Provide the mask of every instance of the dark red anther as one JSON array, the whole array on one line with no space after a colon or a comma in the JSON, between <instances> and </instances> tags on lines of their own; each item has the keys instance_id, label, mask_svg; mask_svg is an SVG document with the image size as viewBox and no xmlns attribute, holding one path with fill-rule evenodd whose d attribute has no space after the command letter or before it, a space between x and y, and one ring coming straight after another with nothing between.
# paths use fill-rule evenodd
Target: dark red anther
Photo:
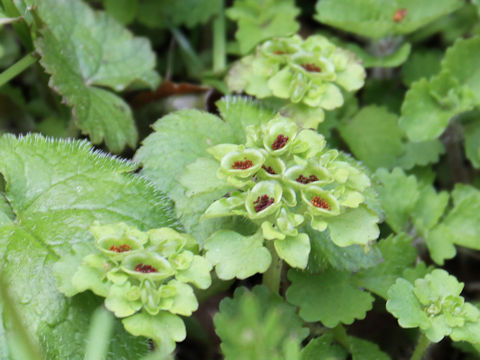
<instances>
[{"instance_id":1,"label":"dark red anther","mask_svg":"<svg viewBox=\"0 0 480 360\"><path fill-rule=\"evenodd\" d=\"M407 9L405 8L399 8L401 9L397 9L394 14L393 20L398 23L399 22L403 21L403 20L407 14Z\"/></svg>"},{"instance_id":2,"label":"dark red anther","mask_svg":"<svg viewBox=\"0 0 480 360\"><path fill-rule=\"evenodd\" d=\"M265 209L274 203L274 198L269 198L267 194L257 197L256 201L254 201L255 206L254 207L254 208L257 213Z\"/></svg>"},{"instance_id":3,"label":"dark red anther","mask_svg":"<svg viewBox=\"0 0 480 360\"><path fill-rule=\"evenodd\" d=\"M111 251L118 252L116 253L121 253L126 252L131 250L131 247L127 244L123 244L119 246L112 245L109 249Z\"/></svg>"},{"instance_id":4,"label":"dark red anther","mask_svg":"<svg viewBox=\"0 0 480 360\"><path fill-rule=\"evenodd\" d=\"M320 67L312 63L306 63L308 64L303 64L301 65L306 71L311 72L320 72L323 70Z\"/></svg>"},{"instance_id":5,"label":"dark red anther","mask_svg":"<svg viewBox=\"0 0 480 360\"><path fill-rule=\"evenodd\" d=\"M262 165L262 169L263 169L267 172L272 175L276 175L276 173L271 166L266 167L265 165Z\"/></svg>"},{"instance_id":6,"label":"dark red anther","mask_svg":"<svg viewBox=\"0 0 480 360\"><path fill-rule=\"evenodd\" d=\"M317 196L316 196L311 200L311 204L318 208L327 209L325 210L330 210L330 206L326 200Z\"/></svg>"},{"instance_id":7,"label":"dark red anther","mask_svg":"<svg viewBox=\"0 0 480 360\"><path fill-rule=\"evenodd\" d=\"M317 181L319 180L317 176L312 174L308 177L306 177L302 174L301 174L297 177L296 181L303 184L306 184Z\"/></svg>"},{"instance_id":8,"label":"dark red anther","mask_svg":"<svg viewBox=\"0 0 480 360\"><path fill-rule=\"evenodd\" d=\"M142 264L144 263L140 263L135 267L135 271L145 273L153 273L158 272L157 269L150 265Z\"/></svg>"},{"instance_id":9,"label":"dark red anther","mask_svg":"<svg viewBox=\"0 0 480 360\"><path fill-rule=\"evenodd\" d=\"M289 138L290 137L286 137L282 134L279 134L276 139L272 145L272 149L275 150L277 150L283 148L286 144Z\"/></svg>"},{"instance_id":10,"label":"dark red anther","mask_svg":"<svg viewBox=\"0 0 480 360\"><path fill-rule=\"evenodd\" d=\"M249 168L253 166L253 162L251 160L244 158L244 161L235 161L232 166L233 169L244 170Z\"/></svg>"},{"instance_id":11,"label":"dark red anther","mask_svg":"<svg viewBox=\"0 0 480 360\"><path fill-rule=\"evenodd\" d=\"M277 50L273 52L275 53L273 54L280 55L288 54L287 52L279 50Z\"/></svg>"}]
</instances>

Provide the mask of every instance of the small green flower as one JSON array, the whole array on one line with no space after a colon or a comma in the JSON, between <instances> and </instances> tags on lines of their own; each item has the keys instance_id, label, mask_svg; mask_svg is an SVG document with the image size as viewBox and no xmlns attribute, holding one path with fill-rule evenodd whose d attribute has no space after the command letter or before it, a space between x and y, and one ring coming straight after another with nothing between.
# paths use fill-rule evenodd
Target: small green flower
<instances>
[{"instance_id":1,"label":"small green flower","mask_svg":"<svg viewBox=\"0 0 480 360\"><path fill-rule=\"evenodd\" d=\"M220 163L231 158L238 159L240 151L257 151L263 155L263 165L258 170L249 172L237 186L236 190L213 202L207 209L201 219L228 216L244 216L259 226L257 233L267 240L274 240L274 249L280 257L294 267L306 267L310 250L310 238L302 229L308 216L312 228L318 231L325 231L328 225L331 240L339 246L358 244L366 247L374 235L378 218L364 208L358 209L366 200L362 193L370 184L369 178L357 167L336 150L326 149L325 137L313 130L300 128L292 119L281 116L277 116L262 125L247 127L246 145L220 144L208 150ZM350 221L360 222L360 218L367 220L368 231L360 231L358 236L345 236L341 229L351 229ZM217 177L226 176L219 171Z\"/></svg>"},{"instance_id":2,"label":"small green flower","mask_svg":"<svg viewBox=\"0 0 480 360\"><path fill-rule=\"evenodd\" d=\"M338 48L324 37L319 35L309 36L307 40L303 40L297 35L288 38L279 38L270 40L257 47L256 54L245 57L232 66L226 80L228 88L233 91L243 91L260 98L272 96L288 100L293 103L303 103L311 107L318 107L329 110L335 109L343 104L343 96L339 86L348 91L356 91L364 85L365 71L354 54L346 50Z\"/></svg>"},{"instance_id":3,"label":"small green flower","mask_svg":"<svg viewBox=\"0 0 480 360\"><path fill-rule=\"evenodd\" d=\"M456 278L441 269L436 269L422 278L416 280L414 285L402 278L398 279L388 292L387 310L397 317L400 326L407 328L418 327L423 331L430 341L435 342L442 340L444 336L449 336L455 341L466 341L478 344L480 337L480 310L473 305L466 302L460 294L463 288L463 283L458 282Z\"/></svg>"},{"instance_id":4,"label":"small green flower","mask_svg":"<svg viewBox=\"0 0 480 360\"><path fill-rule=\"evenodd\" d=\"M138 253L129 255L122 260L121 268L123 271L132 277L141 281L145 280L156 281L160 281L168 278L175 274L175 270L174 269L167 259L159 255L148 253Z\"/></svg>"},{"instance_id":5,"label":"small green flower","mask_svg":"<svg viewBox=\"0 0 480 360\"><path fill-rule=\"evenodd\" d=\"M306 166L297 165L289 168L285 174L285 178L295 189L300 190L306 189L307 187L314 186L321 187L332 182L333 180L327 169L321 166L316 166L313 164L309 164Z\"/></svg>"},{"instance_id":6,"label":"small green flower","mask_svg":"<svg viewBox=\"0 0 480 360\"><path fill-rule=\"evenodd\" d=\"M247 213L249 218L254 220L257 219L264 218L275 213L281 205L282 195L282 188L278 182L274 181L263 181L256 184L248 193L245 201Z\"/></svg>"},{"instance_id":7,"label":"small green flower","mask_svg":"<svg viewBox=\"0 0 480 360\"><path fill-rule=\"evenodd\" d=\"M96 223L91 226L90 230L94 236L96 245L99 250L113 260L120 261L128 254L137 250L142 249L148 238L146 234L135 228L122 223L117 226L113 225L100 225Z\"/></svg>"}]
</instances>

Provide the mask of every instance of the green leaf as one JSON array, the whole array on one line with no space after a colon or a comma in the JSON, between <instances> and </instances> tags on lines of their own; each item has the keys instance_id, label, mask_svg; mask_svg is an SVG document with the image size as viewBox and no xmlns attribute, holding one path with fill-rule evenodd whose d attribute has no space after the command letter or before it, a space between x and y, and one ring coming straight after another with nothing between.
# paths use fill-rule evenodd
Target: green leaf
<instances>
[{"instance_id":1,"label":"green leaf","mask_svg":"<svg viewBox=\"0 0 480 360\"><path fill-rule=\"evenodd\" d=\"M465 140L465 152L467 157L471 163L476 169L480 168L480 121L477 120L467 125L464 132Z\"/></svg>"},{"instance_id":2,"label":"green leaf","mask_svg":"<svg viewBox=\"0 0 480 360\"><path fill-rule=\"evenodd\" d=\"M411 213L415 207L419 194L418 185L414 175L407 176L400 168L396 168L390 173L383 169L378 170L376 174L383 185L377 188L380 197L381 203L385 211L386 221L395 232L399 233L405 230Z\"/></svg>"},{"instance_id":3,"label":"green leaf","mask_svg":"<svg viewBox=\"0 0 480 360\"><path fill-rule=\"evenodd\" d=\"M246 127L253 125L260 125L266 123L274 117L275 112L265 104L251 98L239 96L226 96L215 103L222 117L225 121L231 127L233 135L235 139L234 143L241 144L246 142Z\"/></svg>"},{"instance_id":4,"label":"green leaf","mask_svg":"<svg viewBox=\"0 0 480 360\"><path fill-rule=\"evenodd\" d=\"M363 291L352 284L349 272L341 272L334 270L328 270L319 275L314 275L303 272L292 270L288 271L288 279L292 282L286 293L288 301L300 308L299 314L305 321L312 322L320 321L327 327L334 327L340 323L350 324L356 319L362 319L366 316L366 312L372 308L374 298L368 293Z\"/></svg>"},{"instance_id":5,"label":"green leaf","mask_svg":"<svg viewBox=\"0 0 480 360\"><path fill-rule=\"evenodd\" d=\"M205 241L204 247L206 251L205 257L215 266L216 273L221 280L227 280L235 278L244 279L258 273L262 273L267 270L271 262L271 256L269 250L263 246L263 237L260 232L250 236L244 236L231 230L222 230L215 233Z\"/></svg>"},{"instance_id":6,"label":"green leaf","mask_svg":"<svg viewBox=\"0 0 480 360\"><path fill-rule=\"evenodd\" d=\"M38 14L46 26L41 31L41 36L34 43L41 56L40 62L50 76L49 86L61 95L66 103L72 107L76 123L81 130L89 135L92 142L98 145L104 138L108 147L115 152L121 152L127 144L134 149L138 136L130 108L121 98L105 88L121 91L132 85L139 84L153 88L159 83L159 75L154 71L155 57L148 40L136 38L104 12L95 12L80 0L46 0L39 3Z\"/></svg>"},{"instance_id":7,"label":"green leaf","mask_svg":"<svg viewBox=\"0 0 480 360\"><path fill-rule=\"evenodd\" d=\"M249 52L259 43L265 40L275 37L289 36L295 34L299 28L299 24L294 20L301 11L295 5L295 0L235 0L234 5L226 11L226 15L231 19L236 21L238 26L235 36L239 44L240 53L245 54Z\"/></svg>"},{"instance_id":8,"label":"green leaf","mask_svg":"<svg viewBox=\"0 0 480 360\"><path fill-rule=\"evenodd\" d=\"M359 272L353 277L356 284L386 299L389 287L394 283L397 278L402 276L403 271L414 264L417 256L417 252L411 243L413 240L403 233L396 236L391 235L387 238L380 241L379 246L384 261L376 266Z\"/></svg>"},{"instance_id":9,"label":"green leaf","mask_svg":"<svg viewBox=\"0 0 480 360\"><path fill-rule=\"evenodd\" d=\"M367 340L351 336L353 337L349 337L350 344L352 356L352 360L389 360L391 359L387 354L380 350L378 345Z\"/></svg>"},{"instance_id":10,"label":"green leaf","mask_svg":"<svg viewBox=\"0 0 480 360\"><path fill-rule=\"evenodd\" d=\"M407 142L403 144L405 152L397 159L396 165L406 170L409 170L416 166L425 166L429 164L438 162L441 155L445 153L445 148L442 142L437 139L419 142Z\"/></svg>"},{"instance_id":11,"label":"green leaf","mask_svg":"<svg viewBox=\"0 0 480 360\"><path fill-rule=\"evenodd\" d=\"M381 262L382 258L380 250L376 246L372 246L366 254L364 249L359 245L353 245L345 247L340 247L334 244L329 237L327 232L320 232L310 229L309 233L311 246L309 261L307 271L314 273L319 273L331 267L341 271L345 270L355 272L359 270L374 266Z\"/></svg>"},{"instance_id":12,"label":"green leaf","mask_svg":"<svg viewBox=\"0 0 480 360\"><path fill-rule=\"evenodd\" d=\"M186 331L185 326L182 320L179 316L167 312L161 311L157 315L153 316L145 312L141 312L122 320L122 323L129 332L136 336L144 336L153 339L158 346L159 350L164 354L170 354L175 348L175 342L179 342L184 340L186 336Z\"/></svg>"},{"instance_id":13,"label":"green leaf","mask_svg":"<svg viewBox=\"0 0 480 360\"><path fill-rule=\"evenodd\" d=\"M356 244L367 246L369 242L378 238L379 234L379 229L377 224L379 220L378 216L373 212L364 206L363 205L356 208L350 209L340 215L328 219L328 227L331 239L337 246L344 247Z\"/></svg>"},{"instance_id":14,"label":"green leaf","mask_svg":"<svg viewBox=\"0 0 480 360\"><path fill-rule=\"evenodd\" d=\"M404 129L407 135L412 141L417 142L435 139L442 134L452 117L465 111L472 109L472 90L459 84L457 79L448 73L443 72L429 80L421 79L413 84L407 92L402 107L402 115L399 121L399 125Z\"/></svg>"},{"instance_id":15,"label":"green leaf","mask_svg":"<svg viewBox=\"0 0 480 360\"><path fill-rule=\"evenodd\" d=\"M480 250L480 191L473 187L468 185L457 184L452 194L454 202L454 206L444 219L441 224L447 227L452 236L450 241L455 244L477 250Z\"/></svg>"},{"instance_id":16,"label":"green leaf","mask_svg":"<svg viewBox=\"0 0 480 360\"><path fill-rule=\"evenodd\" d=\"M84 342L92 312L100 303L91 293L66 298L57 290L53 273L54 263L72 260L72 255L80 259L94 248L93 239L88 229L94 219L105 223L122 221L145 230L154 227L176 225L171 209L171 202L143 179L130 173L137 167L132 163L92 151L91 145L84 141L49 140L37 135L30 135L18 139L10 135L4 135L0 140L0 171L6 182L5 193L16 220L0 227L0 255L4 260L1 266L2 275L30 329L42 345L45 358L58 359L76 358L84 352ZM137 355L126 354L126 344L141 352L148 350L142 339L133 339L117 327L109 356L113 359L130 358ZM56 277L60 284L70 280L73 271L61 272L67 267L59 265ZM5 334L0 334L0 342Z\"/></svg>"},{"instance_id":17,"label":"green leaf","mask_svg":"<svg viewBox=\"0 0 480 360\"><path fill-rule=\"evenodd\" d=\"M433 186L425 186L420 189L418 200L412 213L411 216L413 223L418 232L422 234L434 227L438 222L444 213L448 204L449 198L449 194L444 191L437 193Z\"/></svg>"},{"instance_id":18,"label":"green leaf","mask_svg":"<svg viewBox=\"0 0 480 360\"><path fill-rule=\"evenodd\" d=\"M277 239L274 243L275 249L279 257L289 264L290 266L303 269L307 266L310 250L310 241L308 235L303 233L301 233L294 237L287 236L285 239Z\"/></svg>"},{"instance_id":19,"label":"green leaf","mask_svg":"<svg viewBox=\"0 0 480 360\"><path fill-rule=\"evenodd\" d=\"M334 344L333 334L328 333L313 339L302 349L302 360L322 360L326 359L333 360L345 360L348 354L347 351L337 344Z\"/></svg>"},{"instance_id":20,"label":"green leaf","mask_svg":"<svg viewBox=\"0 0 480 360\"><path fill-rule=\"evenodd\" d=\"M434 75L440 71L440 65L443 53L439 50L425 49L420 49L413 52L402 67L402 79L405 85L410 86L415 82L423 78L427 79Z\"/></svg>"},{"instance_id":21,"label":"green leaf","mask_svg":"<svg viewBox=\"0 0 480 360\"><path fill-rule=\"evenodd\" d=\"M456 0L439 0L434 2L419 2L415 0L394 0L386 2L381 0L322 0L317 2L315 19L323 23L360 35L372 38L380 38L393 35L410 33L438 18L454 11L464 3ZM397 11L405 8L406 14L397 21L393 20Z\"/></svg>"},{"instance_id":22,"label":"green leaf","mask_svg":"<svg viewBox=\"0 0 480 360\"><path fill-rule=\"evenodd\" d=\"M442 62L442 68L448 70L455 78L461 86L467 86L472 92L475 98L475 103L480 104L480 71L479 67L480 63L480 36L476 36L468 39L458 39L453 46L447 49L445 56Z\"/></svg>"},{"instance_id":23,"label":"green leaf","mask_svg":"<svg viewBox=\"0 0 480 360\"><path fill-rule=\"evenodd\" d=\"M223 189L225 194L226 193L234 189L223 180L218 178L216 175L219 165L218 161L210 158L198 158L196 161L186 166L184 171L179 178L179 182L186 188L186 196L190 197Z\"/></svg>"},{"instance_id":24,"label":"green leaf","mask_svg":"<svg viewBox=\"0 0 480 360\"><path fill-rule=\"evenodd\" d=\"M440 265L444 265L444 260L453 258L456 254L456 249L453 243L454 234L443 224L440 224L429 231L425 239L425 242L429 251L431 257L434 262Z\"/></svg>"},{"instance_id":25,"label":"green leaf","mask_svg":"<svg viewBox=\"0 0 480 360\"><path fill-rule=\"evenodd\" d=\"M162 29L182 25L192 28L209 20L210 18L218 13L221 7L221 0L193 0L171 1L143 0L138 3L138 21L149 27Z\"/></svg>"},{"instance_id":26,"label":"green leaf","mask_svg":"<svg viewBox=\"0 0 480 360\"><path fill-rule=\"evenodd\" d=\"M215 330L221 340L221 348L226 360L261 359L283 360L281 359L300 360L299 351L293 356L288 356L284 343L291 340L298 345L306 338L309 332L307 328L302 328L302 321L298 316L294 307L288 304L277 294L272 293L264 286L255 286L251 292L243 287L236 289L233 298L225 298L220 304L219 311L214 318Z\"/></svg>"},{"instance_id":27,"label":"green leaf","mask_svg":"<svg viewBox=\"0 0 480 360\"><path fill-rule=\"evenodd\" d=\"M150 135L143 141L143 146L136 152L135 159L141 163L143 167L142 174L154 183L161 190L167 193L171 192L175 187L181 187L176 181L187 165L195 162L198 157L209 157L206 149L217 144L228 143L235 143L233 134L229 127L219 118L213 115L195 110L181 110L164 116L153 125L154 133Z\"/></svg>"},{"instance_id":28,"label":"green leaf","mask_svg":"<svg viewBox=\"0 0 480 360\"><path fill-rule=\"evenodd\" d=\"M381 167L392 168L395 164L397 158L404 150L402 142L403 132L398 125L398 118L384 108L375 106L367 106L357 113L355 117L339 126L340 133L342 137L347 143L353 154L366 165L373 169Z\"/></svg>"}]
</instances>

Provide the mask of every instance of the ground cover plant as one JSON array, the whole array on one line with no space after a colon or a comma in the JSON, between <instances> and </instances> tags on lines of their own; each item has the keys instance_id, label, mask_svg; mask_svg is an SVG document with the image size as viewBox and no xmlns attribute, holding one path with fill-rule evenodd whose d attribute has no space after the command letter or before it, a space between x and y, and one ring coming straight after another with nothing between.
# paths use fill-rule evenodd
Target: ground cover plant
<instances>
[{"instance_id":1,"label":"ground cover plant","mask_svg":"<svg viewBox=\"0 0 480 360\"><path fill-rule=\"evenodd\" d=\"M333 360L480 359L480 3L476 0L228 0L0 0L0 360L77 359Z\"/></svg>"}]
</instances>

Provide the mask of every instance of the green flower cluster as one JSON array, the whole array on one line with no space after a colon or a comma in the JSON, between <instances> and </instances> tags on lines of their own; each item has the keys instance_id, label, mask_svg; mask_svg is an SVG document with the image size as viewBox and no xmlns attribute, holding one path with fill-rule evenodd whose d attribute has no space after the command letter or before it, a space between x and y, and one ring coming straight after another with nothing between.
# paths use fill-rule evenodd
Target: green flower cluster
<instances>
[{"instance_id":1,"label":"green flower cluster","mask_svg":"<svg viewBox=\"0 0 480 360\"><path fill-rule=\"evenodd\" d=\"M398 279L394 285L390 288L388 293L387 310L397 317L400 325L405 328L418 327L424 332L428 339L434 342L439 342L445 336L449 336L456 341L466 341L474 343L480 343L480 310L472 304L466 302L460 294L463 288L463 284L443 270L437 269L424 277L415 281L414 285L402 278Z\"/></svg>"},{"instance_id":2,"label":"green flower cluster","mask_svg":"<svg viewBox=\"0 0 480 360\"><path fill-rule=\"evenodd\" d=\"M341 159L338 151L326 149L324 136L310 129L302 129L293 121L287 118L277 116L266 124L248 127L246 145L222 144L212 147L206 150L220 162L217 176L237 189L211 204L203 217L208 218L236 215L245 216L260 226L265 239L274 240L277 253L292 266L304 268L307 264L310 247L308 234L299 232L306 219L310 220L311 227L319 231L325 231L331 218L338 218L347 212L349 208L357 208L366 200L362 192L371 185L369 178L360 169ZM291 258L288 254L293 248L302 249L300 254Z\"/></svg>"},{"instance_id":3,"label":"green flower cluster","mask_svg":"<svg viewBox=\"0 0 480 360\"><path fill-rule=\"evenodd\" d=\"M90 229L95 239L96 252L86 256L72 279L72 284L78 293L89 289L98 295L105 297L105 306L118 317L123 318L128 317L140 311L146 316L154 316L162 312L188 316L198 308L198 303L190 283L201 289L209 288L211 282L210 271L212 267L210 263L198 254L198 245L194 238L187 234L179 233L169 228L154 229L144 232L122 223L104 225L94 224Z\"/></svg>"},{"instance_id":4,"label":"green flower cluster","mask_svg":"<svg viewBox=\"0 0 480 360\"><path fill-rule=\"evenodd\" d=\"M232 67L226 79L227 85L231 91L244 92L260 98L264 98L272 96L288 100L293 103L303 103L311 107L319 107L327 110L331 110L343 105L343 95L337 84L349 92L362 88L366 74L364 68L354 54L347 50L339 48L324 37L319 35L309 36L305 41L298 35L286 38L278 38L269 40L258 46L255 54L243 58Z\"/></svg>"}]
</instances>

